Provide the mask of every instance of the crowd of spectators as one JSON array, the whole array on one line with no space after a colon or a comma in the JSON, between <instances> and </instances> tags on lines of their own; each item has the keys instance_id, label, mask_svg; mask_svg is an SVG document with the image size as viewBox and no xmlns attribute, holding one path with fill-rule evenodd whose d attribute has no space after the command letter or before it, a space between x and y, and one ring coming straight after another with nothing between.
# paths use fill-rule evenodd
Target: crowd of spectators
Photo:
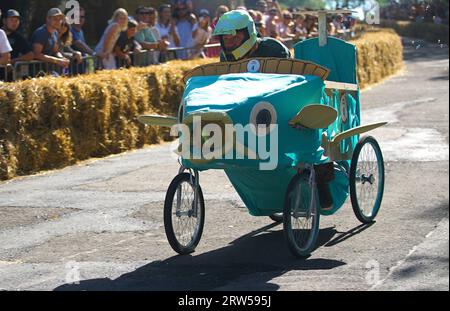
<instances>
[{"instance_id":1,"label":"crowd of spectators","mask_svg":"<svg viewBox=\"0 0 450 311\"><path fill-rule=\"evenodd\" d=\"M122 66L132 66L132 53L151 50L152 63L164 62L168 50L173 50L178 59L219 56L220 49L217 45L205 50L205 44L220 43L211 35L220 17L230 9L226 6L220 5L213 15L206 9L196 10L191 0L175 0L168 4L164 4L157 8L139 6L132 15L122 8L116 10L106 26L101 38L95 46L90 46L87 42L83 31L87 12L81 7L78 21L72 23L59 8L53 8L48 11L44 24L33 32L29 40L19 33L21 14L14 9L8 10L2 19L3 27L0 31L0 65L35 60L65 69L72 64L80 64L86 56L95 57L102 69L115 69ZM302 13L293 9L283 10L275 0L259 0L255 9L240 7L235 9L247 10L253 18L260 36L275 38L285 42L303 40L318 35L318 19L314 14ZM328 30L330 35L343 36L353 29L356 21L349 15L339 15L328 20Z\"/></svg>"},{"instance_id":2,"label":"crowd of spectators","mask_svg":"<svg viewBox=\"0 0 450 311\"><path fill-rule=\"evenodd\" d=\"M448 7L448 1L446 5L444 1L440 0L420 1L415 0L405 1L396 1L392 0L389 4L381 8L381 18L389 20L409 20L409 21L422 23L423 22L439 24L449 24Z\"/></svg>"}]
</instances>

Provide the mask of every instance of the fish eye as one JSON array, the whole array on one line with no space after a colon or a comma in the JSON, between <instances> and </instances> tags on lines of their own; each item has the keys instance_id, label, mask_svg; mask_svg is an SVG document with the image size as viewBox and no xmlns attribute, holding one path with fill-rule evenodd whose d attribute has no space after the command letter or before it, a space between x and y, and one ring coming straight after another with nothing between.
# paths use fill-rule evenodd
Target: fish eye
<instances>
[{"instance_id":1,"label":"fish eye","mask_svg":"<svg viewBox=\"0 0 450 311\"><path fill-rule=\"evenodd\" d=\"M271 125L272 117L271 113L270 111L266 109L261 109L256 116L256 126L264 125L264 126L268 127Z\"/></svg>"},{"instance_id":2,"label":"fish eye","mask_svg":"<svg viewBox=\"0 0 450 311\"><path fill-rule=\"evenodd\" d=\"M255 105L251 113L250 120L250 124L254 125L258 136L264 136L271 132L271 125L275 125L277 122L277 114L275 109L271 103L265 102L260 102ZM262 129L259 128L262 127Z\"/></svg>"}]
</instances>

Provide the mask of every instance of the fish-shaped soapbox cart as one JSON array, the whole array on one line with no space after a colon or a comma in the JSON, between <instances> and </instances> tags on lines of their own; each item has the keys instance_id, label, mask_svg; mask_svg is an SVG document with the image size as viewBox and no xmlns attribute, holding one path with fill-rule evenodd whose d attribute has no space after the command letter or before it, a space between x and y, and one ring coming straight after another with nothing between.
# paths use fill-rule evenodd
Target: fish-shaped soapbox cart
<instances>
[{"instance_id":1,"label":"fish-shaped soapbox cart","mask_svg":"<svg viewBox=\"0 0 450 311\"><path fill-rule=\"evenodd\" d=\"M146 115L139 117L139 121L147 125L170 127L179 134L180 171L168 188L164 206L164 222L167 237L172 248L181 255L194 252L202 236L205 217L205 204L199 177L200 172L212 169L223 169L252 216L268 216L275 221L283 223L285 235L290 250L298 257L308 256L316 247L320 216L333 215L343 206L349 196L356 216L363 224L372 222L380 209L384 187L384 163L379 144L372 136L359 136L387 123L361 125L360 96L356 71L356 46L329 36L326 45L319 44L319 38L307 40L295 45L295 59L262 58L210 64L195 68L184 77L185 89L178 117L169 117Z\"/></svg>"}]
</instances>

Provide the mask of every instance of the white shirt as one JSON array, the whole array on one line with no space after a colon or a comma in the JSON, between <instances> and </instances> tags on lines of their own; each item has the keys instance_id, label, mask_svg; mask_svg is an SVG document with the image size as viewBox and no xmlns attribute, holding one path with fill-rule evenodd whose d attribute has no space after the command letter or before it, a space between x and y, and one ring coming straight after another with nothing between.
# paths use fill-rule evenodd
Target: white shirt
<instances>
[{"instance_id":1,"label":"white shirt","mask_svg":"<svg viewBox=\"0 0 450 311\"><path fill-rule=\"evenodd\" d=\"M4 54L12 52L12 49L7 37L6 33L2 30L0 28L0 54Z\"/></svg>"},{"instance_id":2,"label":"white shirt","mask_svg":"<svg viewBox=\"0 0 450 311\"><path fill-rule=\"evenodd\" d=\"M162 38L169 41L170 43L169 48L171 48L176 47L171 30L171 25L170 23L166 26L158 22L156 25L156 28L159 32L160 38ZM175 31L177 31L176 29L175 27Z\"/></svg>"},{"instance_id":3,"label":"white shirt","mask_svg":"<svg viewBox=\"0 0 450 311\"><path fill-rule=\"evenodd\" d=\"M197 45L202 45L207 44L212 34L212 28L210 27L209 26L207 31L202 28L198 27L197 33L194 39L194 40Z\"/></svg>"}]
</instances>

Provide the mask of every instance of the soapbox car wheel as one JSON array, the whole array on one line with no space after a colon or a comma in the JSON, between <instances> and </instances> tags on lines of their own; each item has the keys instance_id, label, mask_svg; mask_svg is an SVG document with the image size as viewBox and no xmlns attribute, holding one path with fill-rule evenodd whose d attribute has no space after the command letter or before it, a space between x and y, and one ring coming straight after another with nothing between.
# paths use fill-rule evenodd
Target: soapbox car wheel
<instances>
[{"instance_id":1,"label":"soapbox car wheel","mask_svg":"<svg viewBox=\"0 0 450 311\"><path fill-rule=\"evenodd\" d=\"M278 223L284 222L283 221L284 217L283 218L283 213L275 213L271 215L268 217L275 222Z\"/></svg>"},{"instance_id":2,"label":"soapbox car wheel","mask_svg":"<svg viewBox=\"0 0 450 311\"><path fill-rule=\"evenodd\" d=\"M384 162L381 150L377 141L372 136L366 136L361 138L356 147L352 158L350 172L350 194L352 206L356 216L361 222L365 224L373 222L379 211L383 197L385 178L385 173Z\"/></svg>"},{"instance_id":3,"label":"soapbox car wheel","mask_svg":"<svg viewBox=\"0 0 450 311\"><path fill-rule=\"evenodd\" d=\"M319 230L320 213L318 207L317 189L315 183L310 181L310 171L306 171L293 177L287 189L283 216L284 232L290 250L296 257L303 258L309 256L311 252L315 249Z\"/></svg>"},{"instance_id":4,"label":"soapbox car wheel","mask_svg":"<svg viewBox=\"0 0 450 311\"><path fill-rule=\"evenodd\" d=\"M188 173L183 173L174 178L167 192L164 207L164 223L166 235L170 244L174 251L182 255L193 253L200 241L203 231L205 216L205 205L202 191L199 185L196 186L196 181L195 177ZM196 194L196 187L197 189L197 197Z\"/></svg>"}]
</instances>

